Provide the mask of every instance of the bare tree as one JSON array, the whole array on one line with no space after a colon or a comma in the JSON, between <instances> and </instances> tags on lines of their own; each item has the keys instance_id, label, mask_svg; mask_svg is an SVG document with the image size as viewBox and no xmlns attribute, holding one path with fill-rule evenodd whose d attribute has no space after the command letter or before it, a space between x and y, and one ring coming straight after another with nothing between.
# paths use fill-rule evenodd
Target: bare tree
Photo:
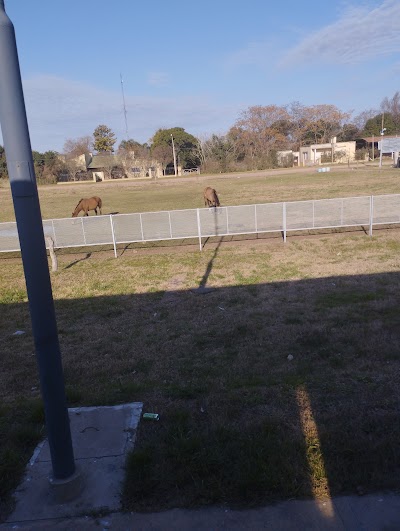
<instances>
[{"instance_id":1,"label":"bare tree","mask_svg":"<svg viewBox=\"0 0 400 531\"><path fill-rule=\"evenodd\" d=\"M282 132L282 123L289 120L290 116L285 108L273 105L267 106L253 106L242 112L239 119L235 122L235 130L236 140L245 151L246 155L252 162L253 167L263 166L270 156L271 151L280 149L286 144L287 140L286 136Z\"/></svg>"},{"instance_id":2,"label":"bare tree","mask_svg":"<svg viewBox=\"0 0 400 531\"><path fill-rule=\"evenodd\" d=\"M398 90L392 98L385 97L382 101L381 106L381 110L382 112L390 114L392 117L396 127L398 130L400 127L400 93Z\"/></svg>"},{"instance_id":3,"label":"bare tree","mask_svg":"<svg viewBox=\"0 0 400 531\"><path fill-rule=\"evenodd\" d=\"M306 142L311 143L328 143L332 137L339 133L344 122L349 119L350 113L343 112L333 105L322 104L308 107L305 108L305 116L304 129Z\"/></svg>"},{"instance_id":4,"label":"bare tree","mask_svg":"<svg viewBox=\"0 0 400 531\"><path fill-rule=\"evenodd\" d=\"M63 150L65 155L69 155L71 157L76 157L83 154L89 154L93 149L93 145L92 140L90 136L86 136L75 139L68 139L65 141Z\"/></svg>"},{"instance_id":5,"label":"bare tree","mask_svg":"<svg viewBox=\"0 0 400 531\"><path fill-rule=\"evenodd\" d=\"M361 132L365 128L367 121L379 114L379 111L375 109L370 109L362 112L355 116L352 121L357 127Z\"/></svg>"},{"instance_id":6,"label":"bare tree","mask_svg":"<svg viewBox=\"0 0 400 531\"><path fill-rule=\"evenodd\" d=\"M86 167L81 164L83 163L80 162L78 157L65 157L64 162L64 167L67 171L70 179L74 181L76 181L76 177L79 171L85 170L86 172Z\"/></svg>"},{"instance_id":7,"label":"bare tree","mask_svg":"<svg viewBox=\"0 0 400 531\"><path fill-rule=\"evenodd\" d=\"M213 134L208 138L203 138L203 141L198 140L197 156L201 162L204 168L210 171L228 171L234 159L235 152L233 140L227 135L221 135L221 136Z\"/></svg>"},{"instance_id":8,"label":"bare tree","mask_svg":"<svg viewBox=\"0 0 400 531\"><path fill-rule=\"evenodd\" d=\"M163 171L165 171L167 165L173 162L173 156L171 148L167 145L161 145L163 144L159 145L158 145L151 150L152 157L161 163Z\"/></svg>"}]
</instances>

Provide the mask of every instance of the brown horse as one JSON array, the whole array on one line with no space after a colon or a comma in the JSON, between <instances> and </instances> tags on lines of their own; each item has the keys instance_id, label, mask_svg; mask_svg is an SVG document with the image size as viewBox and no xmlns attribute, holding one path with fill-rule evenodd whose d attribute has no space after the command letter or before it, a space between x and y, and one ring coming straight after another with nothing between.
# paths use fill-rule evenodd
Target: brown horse
<instances>
[{"instance_id":1,"label":"brown horse","mask_svg":"<svg viewBox=\"0 0 400 531\"><path fill-rule=\"evenodd\" d=\"M216 190L210 187L206 187L203 194L204 198L205 206L208 207L219 207L220 205L219 199L217 195Z\"/></svg>"},{"instance_id":2,"label":"brown horse","mask_svg":"<svg viewBox=\"0 0 400 531\"><path fill-rule=\"evenodd\" d=\"M72 217L77 217L80 211L83 211L85 216L88 216L88 210L94 210L97 216L98 212L97 210L98 208L101 216L102 212L101 210L102 206L102 202L101 198L97 196L94 196L89 198L82 198L77 205L73 213L72 212Z\"/></svg>"}]
</instances>

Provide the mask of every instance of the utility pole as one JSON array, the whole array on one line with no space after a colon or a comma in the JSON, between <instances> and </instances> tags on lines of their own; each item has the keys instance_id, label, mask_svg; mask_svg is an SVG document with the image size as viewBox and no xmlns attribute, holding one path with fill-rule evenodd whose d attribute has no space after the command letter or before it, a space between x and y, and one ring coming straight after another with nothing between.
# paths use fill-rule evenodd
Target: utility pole
<instances>
[{"instance_id":1,"label":"utility pole","mask_svg":"<svg viewBox=\"0 0 400 531\"><path fill-rule=\"evenodd\" d=\"M383 139L384 133L386 130L387 129L383 127L384 123L384 113L382 113L382 119L380 135L381 135L380 148L380 157L379 168L382 168L382 161L383 143Z\"/></svg>"},{"instance_id":2,"label":"utility pole","mask_svg":"<svg viewBox=\"0 0 400 531\"><path fill-rule=\"evenodd\" d=\"M171 133L172 144L173 150L174 168L174 174L176 177L177 173L177 168L176 155L174 141L173 135Z\"/></svg>"},{"instance_id":3,"label":"utility pole","mask_svg":"<svg viewBox=\"0 0 400 531\"><path fill-rule=\"evenodd\" d=\"M53 298L37 187L24 100L14 28L5 11L4 0L0 0L0 118L10 183L18 231L31 317L33 335L45 412L47 433L52 463L53 476L50 480L55 485L58 480L65 483L72 481L76 475L69 420L65 394L63 373Z\"/></svg>"}]
</instances>

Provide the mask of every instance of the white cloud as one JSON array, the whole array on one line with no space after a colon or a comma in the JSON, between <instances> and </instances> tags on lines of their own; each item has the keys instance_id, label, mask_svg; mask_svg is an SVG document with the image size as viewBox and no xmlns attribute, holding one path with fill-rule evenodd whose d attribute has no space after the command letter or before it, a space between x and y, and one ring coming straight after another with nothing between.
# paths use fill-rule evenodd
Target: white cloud
<instances>
[{"instance_id":1,"label":"white cloud","mask_svg":"<svg viewBox=\"0 0 400 531\"><path fill-rule=\"evenodd\" d=\"M271 42L256 41L248 43L244 48L231 53L226 62L226 67L232 69L248 65L270 65L273 57L271 51L276 49L274 45Z\"/></svg>"},{"instance_id":2,"label":"white cloud","mask_svg":"<svg viewBox=\"0 0 400 531\"><path fill-rule=\"evenodd\" d=\"M34 150L43 151L53 149L61 152L66 138L76 138L92 134L97 125L106 124L115 132L119 143L125 136L125 126L121 92L106 90L97 86L48 75L38 75L23 81L26 106L32 146ZM227 129L237 117L238 109L200 97L153 98L125 95L129 133L130 137L142 142L147 141L158 129L177 126L183 127L190 133L195 135L207 131Z\"/></svg>"},{"instance_id":3,"label":"white cloud","mask_svg":"<svg viewBox=\"0 0 400 531\"><path fill-rule=\"evenodd\" d=\"M399 29L400 15L400 2L396 0L385 0L372 9L365 6L350 6L345 9L339 20L311 34L284 55L282 65L286 66L308 62L344 64L353 64L365 62L371 59L400 52L400 33Z\"/></svg>"}]
</instances>

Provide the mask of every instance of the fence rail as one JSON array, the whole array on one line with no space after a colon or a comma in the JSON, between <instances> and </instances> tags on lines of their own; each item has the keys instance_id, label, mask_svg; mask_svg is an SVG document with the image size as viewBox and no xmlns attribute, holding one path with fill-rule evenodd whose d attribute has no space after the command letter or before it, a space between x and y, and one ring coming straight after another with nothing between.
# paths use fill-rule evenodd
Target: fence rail
<instances>
[{"instance_id":1,"label":"fence rail","mask_svg":"<svg viewBox=\"0 0 400 531\"><path fill-rule=\"evenodd\" d=\"M97 216L43 220L44 235L53 238L55 248L77 247L108 244L113 246L115 256L117 256L117 244L191 238L198 238L201 250L204 237L282 232L284 242L288 232L304 230L336 228L358 226L368 226L370 236L375 225L400 223L400 194L389 195L368 196L233 206L222 207ZM16 222L0 223L0 252L20 251Z\"/></svg>"}]
</instances>

